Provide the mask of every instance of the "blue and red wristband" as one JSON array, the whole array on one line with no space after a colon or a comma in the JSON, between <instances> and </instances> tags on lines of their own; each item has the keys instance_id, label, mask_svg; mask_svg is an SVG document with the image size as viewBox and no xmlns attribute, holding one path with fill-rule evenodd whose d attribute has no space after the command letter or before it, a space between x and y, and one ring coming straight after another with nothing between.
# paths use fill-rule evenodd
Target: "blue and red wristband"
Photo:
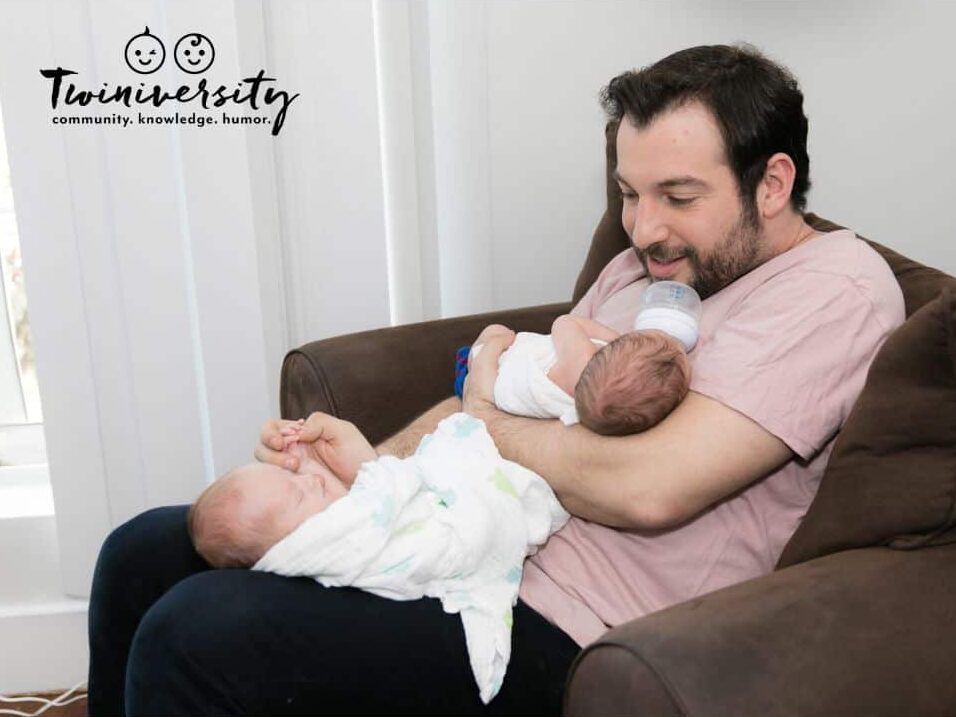
<instances>
[{"instance_id":1,"label":"blue and red wristband","mask_svg":"<svg viewBox=\"0 0 956 717\"><path fill-rule=\"evenodd\" d=\"M461 398L463 394L463 385L468 372L468 358L471 350L471 346L465 346L458 349L456 353L455 370L455 378L454 387L455 395Z\"/></svg>"}]
</instances>

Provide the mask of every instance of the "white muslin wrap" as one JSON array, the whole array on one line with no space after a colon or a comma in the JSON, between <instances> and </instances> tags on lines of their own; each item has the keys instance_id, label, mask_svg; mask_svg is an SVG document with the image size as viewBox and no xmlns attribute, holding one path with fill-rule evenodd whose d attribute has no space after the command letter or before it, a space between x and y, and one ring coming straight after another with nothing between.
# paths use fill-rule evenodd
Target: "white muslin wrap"
<instances>
[{"instance_id":1,"label":"white muslin wrap","mask_svg":"<svg viewBox=\"0 0 956 717\"><path fill-rule=\"evenodd\" d=\"M423 439L415 455L403 460L387 456L364 464L348 494L305 522L269 550L252 569L292 576L308 576L327 586L353 586L391 599L439 598L446 612L461 614L470 662L482 701L488 703L500 689L510 657L512 608L516 602L524 560L569 518L546 482L533 472L501 457L482 421L460 412L443 420L433 433Z\"/></svg>"}]
</instances>

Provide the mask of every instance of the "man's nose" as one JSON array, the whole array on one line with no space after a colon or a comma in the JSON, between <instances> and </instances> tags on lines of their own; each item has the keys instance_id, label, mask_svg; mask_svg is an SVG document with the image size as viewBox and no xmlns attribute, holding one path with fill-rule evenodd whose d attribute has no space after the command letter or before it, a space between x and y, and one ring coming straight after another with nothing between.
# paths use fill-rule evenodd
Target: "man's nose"
<instances>
[{"instance_id":1,"label":"man's nose","mask_svg":"<svg viewBox=\"0 0 956 717\"><path fill-rule=\"evenodd\" d=\"M644 249L656 243L666 241L668 237L668 228L660 206L654 199L642 197L635 210L635 216L631 236L632 243L639 249Z\"/></svg>"}]
</instances>

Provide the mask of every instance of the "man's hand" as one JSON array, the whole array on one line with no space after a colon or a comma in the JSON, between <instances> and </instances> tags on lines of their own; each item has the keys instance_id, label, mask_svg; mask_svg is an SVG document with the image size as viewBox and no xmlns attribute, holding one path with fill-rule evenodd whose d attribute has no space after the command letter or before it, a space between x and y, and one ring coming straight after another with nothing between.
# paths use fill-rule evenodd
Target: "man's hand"
<instances>
[{"instance_id":1,"label":"man's hand","mask_svg":"<svg viewBox=\"0 0 956 717\"><path fill-rule=\"evenodd\" d=\"M494 386L498 372L498 361L501 354L513 343L515 336L514 332L499 325L493 325L483 330L471 351L468 374L465 381L462 400L462 410L478 418L485 419L496 410L494 400Z\"/></svg>"},{"instance_id":2,"label":"man's hand","mask_svg":"<svg viewBox=\"0 0 956 717\"><path fill-rule=\"evenodd\" d=\"M297 471L304 460L314 460L330 470L348 486L353 482L360 466L365 462L378 457L374 449L356 427L351 423L317 411L303 422L273 421L267 422L263 428L260 445L254 454L258 460L271 463ZM289 436L296 442L298 451L305 451L306 458L301 459L289 451L285 453L273 450L281 444L287 446Z\"/></svg>"},{"instance_id":3,"label":"man's hand","mask_svg":"<svg viewBox=\"0 0 956 717\"><path fill-rule=\"evenodd\" d=\"M299 445L311 450L313 457L329 467L346 485L351 486L361 465L368 461L377 459L378 455L374 448L354 424L320 412L314 412L304 423L299 433Z\"/></svg>"}]
</instances>

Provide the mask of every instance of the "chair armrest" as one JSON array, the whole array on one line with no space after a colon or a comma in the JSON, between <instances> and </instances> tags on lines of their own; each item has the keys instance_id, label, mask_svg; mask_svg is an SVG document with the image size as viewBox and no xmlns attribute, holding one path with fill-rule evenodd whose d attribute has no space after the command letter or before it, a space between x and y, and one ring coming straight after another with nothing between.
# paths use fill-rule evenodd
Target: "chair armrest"
<instances>
[{"instance_id":1,"label":"chair armrest","mask_svg":"<svg viewBox=\"0 0 956 717\"><path fill-rule=\"evenodd\" d=\"M305 417L317 409L354 422L373 444L387 438L429 408L453 394L455 352L458 347L472 343L483 328L492 323L501 323L515 330L548 333L555 317L570 310L571 304L561 303L514 310L432 321L346 335L309 343L288 353L283 363L280 391L281 416L291 419Z\"/></svg>"},{"instance_id":2,"label":"chair armrest","mask_svg":"<svg viewBox=\"0 0 956 717\"><path fill-rule=\"evenodd\" d=\"M889 717L951 714L956 700L956 619L956 543L908 552L875 547L833 554L695 599L615 628L584 650L573 665L565 700L565 715L645 715L720 716L772 715Z\"/></svg>"}]
</instances>

